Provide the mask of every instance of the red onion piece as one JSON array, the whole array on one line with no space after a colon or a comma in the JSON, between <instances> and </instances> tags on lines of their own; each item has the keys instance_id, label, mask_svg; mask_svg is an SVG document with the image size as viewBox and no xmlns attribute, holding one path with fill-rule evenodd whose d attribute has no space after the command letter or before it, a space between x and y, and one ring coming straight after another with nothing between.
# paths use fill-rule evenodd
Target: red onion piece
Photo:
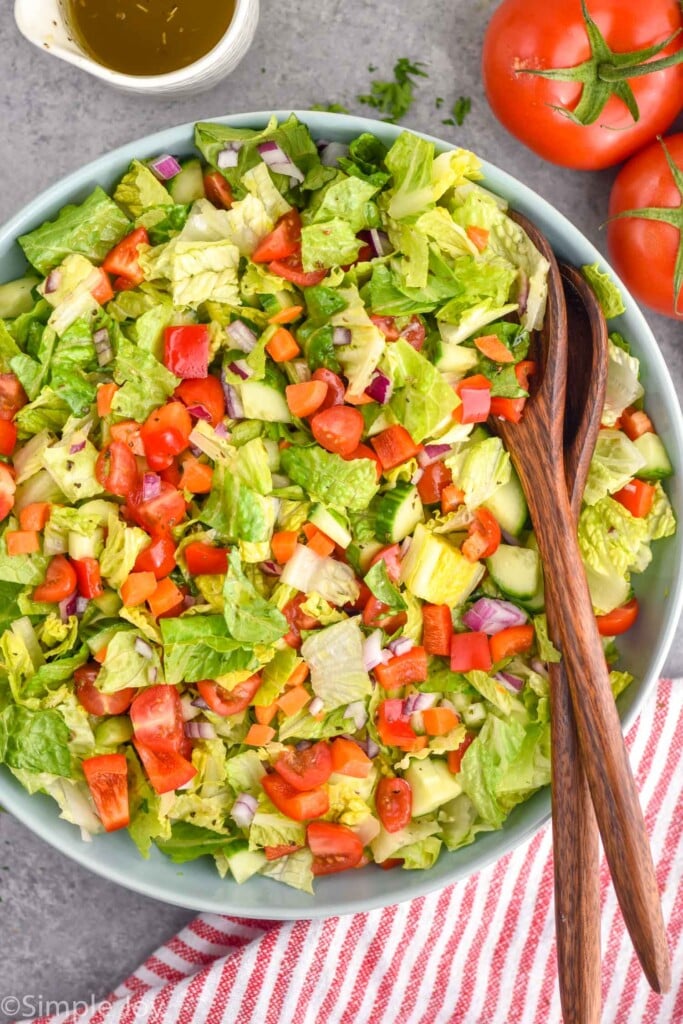
<instances>
[{"instance_id":1,"label":"red onion piece","mask_svg":"<svg viewBox=\"0 0 683 1024\"><path fill-rule=\"evenodd\" d=\"M383 663L382 652L382 647L383 635L381 630L377 629L364 641L363 660L366 671L370 671L378 665Z\"/></svg>"},{"instance_id":2,"label":"red onion piece","mask_svg":"<svg viewBox=\"0 0 683 1024\"><path fill-rule=\"evenodd\" d=\"M216 739L216 732L214 727L211 723L204 721L199 722L195 721L187 721L184 726L185 735L189 738L194 739Z\"/></svg>"},{"instance_id":3,"label":"red onion piece","mask_svg":"<svg viewBox=\"0 0 683 1024\"><path fill-rule=\"evenodd\" d=\"M511 602L484 597L478 600L462 617L463 623L470 629L474 631L482 631L489 635L494 635L507 627L522 625L527 622L527 614Z\"/></svg>"},{"instance_id":4,"label":"red onion piece","mask_svg":"<svg viewBox=\"0 0 683 1024\"><path fill-rule=\"evenodd\" d=\"M230 813L230 815L237 825L242 828L247 828L251 823L258 807L258 803L255 797L247 793L241 793L236 801Z\"/></svg>"},{"instance_id":5,"label":"red onion piece","mask_svg":"<svg viewBox=\"0 0 683 1024\"><path fill-rule=\"evenodd\" d=\"M51 294L58 290L62 281L62 271L58 268L54 268L48 275L45 281L44 288L44 294Z\"/></svg>"},{"instance_id":6,"label":"red onion piece","mask_svg":"<svg viewBox=\"0 0 683 1024\"><path fill-rule=\"evenodd\" d=\"M156 666L149 666L147 673L147 677L149 684L153 684L157 681L158 671Z\"/></svg>"},{"instance_id":7,"label":"red onion piece","mask_svg":"<svg viewBox=\"0 0 683 1024\"><path fill-rule=\"evenodd\" d=\"M148 472L143 475L142 482L142 498L143 502L151 500L159 496L161 492L161 479L156 473Z\"/></svg>"},{"instance_id":8,"label":"red onion piece","mask_svg":"<svg viewBox=\"0 0 683 1024\"><path fill-rule=\"evenodd\" d=\"M70 616L76 614L77 602L77 591L75 591L70 595L58 603L60 618L62 622L67 622Z\"/></svg>"},{"instance_id":9,"label":"red onion piece","mask_svg":"<svg viewBox=\"0 0 683 1024\"><path fill-rule=\"evenodd\" d=\"M194 707L192 700L189 694L184 694L181 698L181 710L184 723L187 722L197 717L200 713L200 709Z\"/></svg>"},{"instance_id":10,"label":"red onion piece","mask_svg":"<svg viewBox=\"0 0 683 1024\"><path fill-rule=\"evenodd\" d=\"M414 641L408 637L400 637L389 642L388 646L394 656L399 656L408 652L414 647Z\"/></svg>"},{"instance_id":11,"label":"red onion piece","mask_svg":"<svg viewBox=\"0 0 683 1024\"><path fill-rule=\"evenodd\" d=\"M196 404L197 405L188 406L187 409L191 416L206 422L211 422L211 415L204 405Z\"/></svg>"},{"instance_id":12,"label":"red onion piece","mask_svg":"<svg viewBox=\"0 0 683 1024\"><path fill-rule=\"evenodd\" d=\"M230 436L229 432L225 423L221 421L216 426L214 429L214 432L216 436L222 439L228 439Z\"/></svg>"},{"instance_id":13,"label":"red onion piece","mask_svg":"<svg viewBox=\"0 0 683 1024\"><path fill-rule=\"evenodd\" d=\"M338 326L333 329L332 341L335 346L349 345L352 339L351 330L346 327Z\"/></svg>"},{"instance_id":14,"label":"red onion piece","mask_svg":"<svg viewBox=\"0 0 683 1024\"><path fill-rule=\"evenodd\" d=\"M232 419L244 419L244 409L239 395L235 387L222 378L221 381L223 388L226 405L227 415Z\"/></svg>"},{"instance_id":15,"label":"red onion piece","mask_svg":"<svg viewBox=\"0 0 683 1024\"><path fill-rule=\"evenodd\" d=\"M136 637L134 644L135 651L143 657L149 660L153 658L153 650L150 644L141 637Z\"/></svg>"},{"instance_id":16,"label":"red onion piece","mask_svg":"<svg viewBox=\"0 0 683 1024\"><path fill-rule=\"evenodd\" d=\"M255 333L245 324L240 320L235 320L225 328L226 333L235 347L248 354L256 347L258 339Z\"/></svg>"},{"instance_id":17,"label":"red onion piece","mask_svg":"<svg viewBox=\"0 0 683 1024\"><path fill-rule=\"evenodd\" d=\"M176 158L169 154L164 154L150 161L148 165L150 169L159 180L164 181L171 179L181 172L182 168L180 164Z\"/></svg>"},{"instance_id":18,"label":"red onion piece","mask_svg":"<svg viewBox=\"0 0 683 1024\"><path fill-rule=\"evenodd\" d=\"M421 479L424 473L424 468L418 467L410 479L410 484L417 485Z\"/></svg>"},{"instance_id":19,"label":"red onion piece","mask_svg":"<svg viewBox=\"0 0 683 1024\"><path fill-rule=\"evenodd\" d=\"M233 168L237 166L239 158L239 154L237 150L227 149L218 154L217 161L217 165L220 169Z\"/></svg>"},{"instance_id":20,"label":"red onion piece","mask_svg":"<svg viewBox=\"0 0 683 1024\"><path fill-rule=\"evenodd\" d=\"M406 537L401 543L399 550L401 559L405 557L407 553L410 548L412 541L412 537Z\"/></svg>"},{"instance_id":21,"label":"red onion piece","mask_svg":"<svg viewBox=\"0 0 683 1024\"><path fill-rule=\"evenodd\" d=\"M304 181L305 176L275 141L271 140L259 144L257 148L259 153L264 161L273 172L288 176L300 183Z\"/></svg>"},{"instance_id":22,"label":"red onion piece","mask_svg":"<svg viewBox=\"0 0 683 1024\"><path fill-rule=\"evenodd\" d=\"M524 683L523 679L510 673L502 671L496 674L495 679L508 690L514 693L518 693L523 689Z\"/></svg>"},{"instance_id":23,"label":"red onion piece","mask_svg":"<svg viewBox=\"0 0 683 1024\"><path fill-rule=\"evenodd\" d=\"M113 359L113 353L111 345L109 332L107 328L101 328L93 333L93 341L99 365L102 366L107 365Z\"/></svg>"},{"instance_id":24,"label":"red onion piece","mask_svg":"<svg viewBox=\"0 0 683 1024\"><path fill-rule=\"evenodd\" d=\"M349 718L353 719L356 729L360 730L364 727L368 719L368 715L366 707L363 701L354 701L346 707L344 714L344 718Z\"/></svg>"},{"instance_id":25,"label":"red onion piece","mask_svg":"<svg viewBox=\"0 0 683 1024\"><path fill-rule=\"evenodd\" d=\"M71 454L75 454L85 449L86 442L87 441L83 440L82 441L75 443L70 446L69 453Z\"/></svg>"},{"instance_id":26,"label":"red onion piece","mask_svg":"<svg viewBox=\"0 0 683 1024\"><path fill-rule=\"evenodd\" d=\"M405 715L409 716L417 712L421 712L433 706L436 702L438 694L434 693L415 693L404 699L403 711Z\"/></svg>"},{"instance_id":27,"label":"red onion piece","mask_svg":"<svg viewBox=\"0 0 683 1024\"><path fill-rule=\"evenodd\" d=\"M547 664L542 661L538 658L531 659L531 668L538 674L544 677L544 678L548 678L549 676Z\"/></svg>"},{"instance_id":28,"label":"red onion piece","mask_svg":"<svg viewBox=\"0 0 683 1024\"><path fill-rule=\"evenodd\" d=\"M312 699L309 705L309 713L312 715L318 715L323 711L324 705L323 699L317 696Z\"/></svg>"},{"instance_id":29,"label":"red onion piece","mask_svg":"<svg viewBox=\"0 0 683 1024\"><path fill-rule=\"evenodd\" d=\"M305 360L300 359L292 361L291 365L299 382L306 382L310 380L312 375L310 368Z\"/></svg>"},{"instance_id":30,"label":"red onion piece","mask_svg":"<svg viewBox=\"0 0 683 1024\"><path fill-rule=\"evenodd\" d=\"M237 360L232 362L228 365L228 369L233 373L240 377L243 381L248 379L254 374L252 368L247 364L245 360Z\"/></svg>"},{"instance_id":31,"label":"red onion piece","mask_svg":"<svg viewBox=\"0 0 683 1024\"><path fill-rule=\"evenodd\" d=\"M523 316L526 311L529 293L529 279L525 271L521 269L519 270L518 289L517 300L519 305L518 316Z\"/></svg>"},{"instance_id":32,"label":"red onion piece","mask_svg":"<svg viewBox=\"0 0 683 1024\"><path fill-rule=\"evenodd\" d=\"M367 747L366 752L369 758L375 758L379 753L379 747L372 739L368 737L367 742Z\"/></svg>"},{"instance_id":33,"label":"red onion piece","mask_svg":"<svg viewBox=\"0 0 683 1024\"><path fill-rule=\"evenodd\" d=\"M376 256L381 257L392 251L392 247L387 234L380 230L373 228L369 232L372 245L375 251Z\"/></svg>"},{"instance_id":34,"label":"red onion piece","mask_svg":"<svg viewBox=\"0 0 683 1024\"><path fill-rule=\"evenodd\" d=\"M425 445L423 449L418 453L417 457L418 463L421 468L425 468L430 465L443 459L451 450L451 446L447 444L432 444L430 445Z\"/></svg>"},{"instance_id":35,"label":"red onion piece","mask_svg":"<svg viewBox=\"0 0 683 1024\"><path fill-rule=\"evenodd\" d=\"M283 568L274 561L268 560L260 563L261 570L266 575L277 577L281 576Z\"/></svg>"},{"instance_id":36,"label":"red onion piece","mask_svg":"<svg viewBox=\"0 0 683 1024\"><path fill-rule=\"evenodd\" d=\"M197 697L191 701L192 705L193 706L202 710L209 710L209 706L206 702L202 697Z\"/></svg>"},{"instance_id":37,"label":"red onion piece","mask_svg":"<svg viewBox=\"0 0 683 1024\"><path fill-rule=\"evenodd\" d=\"M76 601L76 616L82 616L85 612L89 604L89 599L79 596Z\"/></svg>"},{"instance_id":38,"label":"red onion piece","mask_svg":"<svg viewBox=\"0 0 683 1024\"><path fill-rule=\"evenodd\" d=\"M391 396L393 388L391 380L381 371L375 369L373 378L368 386L365 390L365 394L374 400L381 404L386 404L389 400Z\"/></svg>"},{"instance_id":39,"label":"red onion piece","mask_svg":"<svg viewBox=\"0 0 683 1024\"><path fill-rule=\"evenodd\" d=\"M505 543L511 546L520 547L522 546L521 540L501 527L501 535Z\"/></svg>"}]
</instances>

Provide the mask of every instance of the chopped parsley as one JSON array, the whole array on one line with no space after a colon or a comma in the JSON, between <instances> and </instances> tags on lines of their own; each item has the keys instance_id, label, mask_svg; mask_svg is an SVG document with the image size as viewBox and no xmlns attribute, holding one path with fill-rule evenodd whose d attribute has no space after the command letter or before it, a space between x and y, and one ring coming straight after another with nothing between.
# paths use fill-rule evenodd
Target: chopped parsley
<instances>
[{"instance_id":1,"label":"chopped parsley","mask_svg":"<svg viewBox=\"0 0 683 1024\"><path fill-rule=\"evenodd\" d=\"M471 109L472 102L470 97L466 96L460 96L453 105L451 113L451 117L443 120L442 124L454 126L461 126ZM437 107L441 105L437 102Z\"/></svg>"},{"instance_id":2,"label":"chopped parsley","mask_svg":"<svg viewBox=\"0 0 683 1024\"><path fill-rule=\"evenodd\" d=\"M415 77L429 77L423 69L423 62L412 62L407 58L403 57L398 59L394 67L394 81L385 81L377 80L372 82L370 93L359 95L358 100L365 105L373 107L385 115L384 120L390 122L395 122L406 114L413 102L414 98Z\"/></svg>"},{"instance_id":3,"label":"chopped parsley","mask_svg":"<svg viewBox=\"0 0 683 1024\"><path fill-rule=\"evenodd\" d=\"M313 104L310 110L337 113L346 114L350 113L349 109L340 103L333 102L328 104Z\"/></svg>"}]
</instances>

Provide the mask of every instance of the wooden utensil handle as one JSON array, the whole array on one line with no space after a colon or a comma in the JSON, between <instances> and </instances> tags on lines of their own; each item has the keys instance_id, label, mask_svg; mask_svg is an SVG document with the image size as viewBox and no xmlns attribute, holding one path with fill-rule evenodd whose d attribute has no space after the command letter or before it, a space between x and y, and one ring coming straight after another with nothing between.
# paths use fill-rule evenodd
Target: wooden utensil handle
<instances>
[{"instance_id":1,"label":"wooden utensil handle","mask_svg":"<svg viewBox=\"0 0 683 1024\"><path fill-rule=\"evenodd\" d=\"M657 993L670 988L670 959L651 853L614 699L611 691L608 672L591 602L561 468L552 463L542 442L538 445L538 479L543 479L547 488L525 487L545 572L545 584L552 608L562 609L557 625L565 666L568 675L583 763L605 851L626 926L649 983Z\"/></svg>"}]
</instances>

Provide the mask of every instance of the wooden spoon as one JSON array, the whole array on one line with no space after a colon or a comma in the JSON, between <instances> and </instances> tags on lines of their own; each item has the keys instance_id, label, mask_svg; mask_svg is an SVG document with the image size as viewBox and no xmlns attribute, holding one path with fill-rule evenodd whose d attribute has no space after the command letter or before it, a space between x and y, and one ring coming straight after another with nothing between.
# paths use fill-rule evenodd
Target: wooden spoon
<instances>
[{"instance_id":1,"label":"wooden spoon","mask_svg":"<svg viewBox=\"0 0 683 1024\"><path fill-rule=\"evenodd\" d=\"M526 405L524 417L518 425L494 418L489 421L504 441L524 488L545 571L545 586L550 605L564 610L557 623L559 644L567 671L583 763L603 844L624 919L648 981L654 990L661 993L670 987L671 968L656 879L642 813L630 767L581 558L564 476L563 438L567 353L567 317L559 269L547 240L525 217L512 214L550 264L548 301L544 325L538 340L536 387Z\"/></svg>"},{"instance_id":2,"label":"wooden spoon","mask_svg":"<svg viewBox=\"0 0 683 1024\"><path fill-rule=\"evenodd\" d=\"M599 846L597 826L586 779L580 760L578 737L564 663L550 665L551 746L555 913L559 986L564 1024L599 1024L601 997ZM607 327L598 299L577 270L562 264L560 268L568 318L567 390L564 420L565 479L575 526L578 520L582 497L599 429L607 378ZM550 635L557 636L557 620L564 610L547 606Z\"/></svg>"}]
</instances>

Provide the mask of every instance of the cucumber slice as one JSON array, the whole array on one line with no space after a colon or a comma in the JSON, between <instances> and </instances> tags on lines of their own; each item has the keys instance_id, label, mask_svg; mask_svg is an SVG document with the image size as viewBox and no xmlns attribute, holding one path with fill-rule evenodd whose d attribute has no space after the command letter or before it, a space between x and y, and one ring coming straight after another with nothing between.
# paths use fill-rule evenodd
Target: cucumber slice
<instances>
[{"instance_id":1,"label":"cucumber slice","mask_svg":"<svg viewBox=\"0 0 683 1024\"><path fill-rule=\"evenodd\" d=\"M412 533L417 524L424 521L424 511L416 486L401 482L394 489L382 495L377 504L376 533L380 540L390 543L399 542Z\"/></svg>"},{"instance_id":2,"label":"cucumber slice","mask_svg":"<svg viewBox=\"0 0 683 1024\"><path fill-rule=\"evenodd\" d=\"M322 504L316 504L312 509L309 515L309 520L338 545L345 549L351 544L353 538L346 526L341 515L325 508Z\"/></svg>"},{"instance_id":3,"label":"cucumber slice","mask_svg":"<svg viewBox=\"0 0 683 1024\"><path fill-rule=\"evenodd\" d=\"M86 536L74 531L69 532L67 541L69 557L76 560L87 558L98 558L102 551L104 546L104 531L98 527L91 536Z\"/></svg>"},{"instance_id":4,"label":"cucumber slice","mask_svg":"<svg viewBox=\"0 0 683 1024\"><path fill-rule=\"evenodd\" d=\"M528 515L528 509L525 497L517 475L513 468L511 478L507 483L497 488L490 498L483 502L484 507L492 513L503 530L515 536L519 536L525 526Z\"/></svg>"},{"instance_id":5,"label":"cucumber slice","mask_svg":"<svg viewBox=\"0 0 683 1024\"><path fill-rule=\"evenodd\" d=\"M31 293L40 280L33 276L27 276L22 278L0 285L0 319L12 319L31 310L35 304Z\"/></svg>"},{"instance_id":6,"label":"cucumber slice","mask_svg":"<svg viewBox=\"0 0 683 1024\"><path fill-rule=\"evenodd\" d=\"M117 615L122 606L122 602L118 594L112 590L105 590L103 594L93 599L93 604L98 608L100 612L107 617L113 617Z\"/></svg>"},{"instance_id":7,"label":"cucumber slice","mask_svg":"<svg viewBox=\"0 0 683 1024\"><path fill-rule=\"evenodd\" d=\"M205 196L202 165L198 159L191 159L181 165L181 170L167 185L168 190L176 204L188 205Z\"/></svg>"},{"instance_id":8,"label":"cucumber slice","mask_svg":"<svg viewBox=\"0 0 683 1024\"><path fill-rule=\"evenodd\" d=\"M477 349L447 343L439 336L433 336L430 345L430 358L434 365L443 373L452 373L464 376L476 365L480 357Z\"/></svg>"},{"instance_id":9,"label":"cucumber slice","mask_svg":"<svg viewBox=\"0 0 683 1024\"><path fill-rule=\"evenodd\" d=\"M634 443L645 460L645 465L637 471L637 476L648 481L663 479L673 475L673 468L662 440L657 434L650 432L642 434Z\"/></svg>"},{"instance_id":10,"label":"cucumber slice","mask_svg":"<svg viewBox=\"0 0 683 1024\"><path fill-rule=\"evenodd\" d=\"M233 877L238 884L242 884L264 867L267 862L265 854L258 850L252 851L245 847L227 856L228 865Z\"/></svg>"},{"instance_id":11,"label":"cucumber slice","mask_svg":"<svg viewBox=\"0 0 683 1024\"><path fill-rule=\"evenodd\" d=\"M412 759L404 774L411 787L412 793L412 816L416 817L433 812L439 807L458 796L462 791L461 785L450 771L444 760L429 757L422 760Z\"/></svg>"},{"instance_id":12,"label":"cucumber slice","mask_svg":"<svg viewBox=\"0 0 683 1024\"><path fill-rule=\"evenodd\" d=\"M520 600L528 600L534 597L538 589L540 574L540 559L538 553L532 549L501 544L494 554L486 560L487 566L492 578L503 593L510 597Z\"/></svg>"},{"instance_id":13,"label":"cucumber slice","mask_svg":"<svg viewBox=\"0 0 683 1024\"><path fill-rule=\"evenodd\" d=\"M241 382L239 389L244 411L245 418L273 422L292 423L292 418L285 397L277 381L266 378L261 381L253 381L249 380Z\"/></svg>"}]
</instances>

